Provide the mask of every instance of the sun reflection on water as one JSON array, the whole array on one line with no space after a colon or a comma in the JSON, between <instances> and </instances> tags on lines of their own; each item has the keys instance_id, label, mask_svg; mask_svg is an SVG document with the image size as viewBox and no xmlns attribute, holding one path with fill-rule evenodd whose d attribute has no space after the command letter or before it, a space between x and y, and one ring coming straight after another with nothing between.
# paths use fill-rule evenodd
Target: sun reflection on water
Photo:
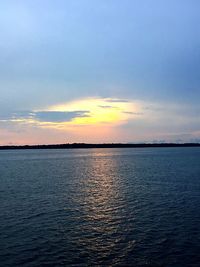
<instances>
[{"instance_id":1,"label":"sun reflection on water","mask_svg":"<svg viewBox=\"0 0 200 267\"><path fill-rule=\"evenodd\" d=\"M79 192L79 203L82 209L84 222L81 230L83 234L78 241L80 246L84 246L88 251L88 253L96 255L100 260L104 261L108 260L111 254L116 253L116 255L120 254L127 253L128 249L132 249L135 240L124 240L127 238L129 229L127 228L123 228L128 216L125 198L126 187L123 183L123 179L119 176L117 160L115 157L107 157L101 152L95 150L87 165L88 166L78 171L82 181L82 186Z\"/></svg>"}]
</instances>

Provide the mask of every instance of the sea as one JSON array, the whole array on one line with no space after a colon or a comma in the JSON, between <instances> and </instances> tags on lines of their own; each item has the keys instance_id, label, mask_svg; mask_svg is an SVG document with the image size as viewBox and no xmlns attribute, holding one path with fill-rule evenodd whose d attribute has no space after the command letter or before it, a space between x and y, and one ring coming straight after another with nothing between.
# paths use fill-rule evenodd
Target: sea
<instances>
[{"instance_id":1,"label":"sea","mask_svg":"<svg viewBox=\"0 0 200 267\"><path fill-rule=\"evenodd\" d=\"M165 267L200 267L200 147L179 148L134 148L76 149L10 150L0 151L0 266L8 267L65 266L102 266Z\"/></svg>"}]
</instances>

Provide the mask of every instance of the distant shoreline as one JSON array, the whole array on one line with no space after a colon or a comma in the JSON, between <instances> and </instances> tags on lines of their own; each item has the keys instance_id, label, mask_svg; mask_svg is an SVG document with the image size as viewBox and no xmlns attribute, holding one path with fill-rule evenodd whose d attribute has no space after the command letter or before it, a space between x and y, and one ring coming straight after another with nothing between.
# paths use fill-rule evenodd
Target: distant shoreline
<instances>
[{"instance_id":1,"label":"distant shoreline","mask_svg":"<svg viewBox=\"0 0 200 267\"><path fill-rule=\"evenodd\" d=\"M200 143L180 143L182 144L174 143L139 143L135 144L117 143L109 143L99 144L79 143L73 143L71 144L58 144L38 145L19 145L21 146L16 145L12 145L0 146L0 150L22 149L80 149L99 148L147 148L166 147L200 147Z\"/></svg>"}]
</instances>

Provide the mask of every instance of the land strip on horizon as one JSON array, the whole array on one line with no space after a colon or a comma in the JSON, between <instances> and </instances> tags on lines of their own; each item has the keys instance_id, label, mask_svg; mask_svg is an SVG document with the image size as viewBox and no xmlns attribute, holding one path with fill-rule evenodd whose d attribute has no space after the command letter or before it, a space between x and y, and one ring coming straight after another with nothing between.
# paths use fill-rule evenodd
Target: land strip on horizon
<instances>
[{"instance_id":1,"label":"land strip on horizon","mask_svg":"<svg viewBox=\"0 0 200 267\"><path fill-rule=\"evenodd\" d=\"M86 148L84 149L93 148L139 148L168 147L200 147L200 143L137 143L133 144L125 143L104 143L100 144L80 143L67 143L65 144L57 144L37 145L6 145L0 146L0 150L19 149L77 149Z\"/></svg>"}]
</instances>

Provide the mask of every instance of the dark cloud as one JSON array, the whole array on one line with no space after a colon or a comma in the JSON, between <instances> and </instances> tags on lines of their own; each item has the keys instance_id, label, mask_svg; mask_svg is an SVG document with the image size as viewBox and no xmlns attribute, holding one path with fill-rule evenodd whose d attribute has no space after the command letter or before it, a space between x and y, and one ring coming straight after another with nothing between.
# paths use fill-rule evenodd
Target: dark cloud
<instances>
[{"instance_id":1,"label":"dark cloud","mask_svg":"<svg viewBox=\"0 0 200 267\"><path fill-rule=\"evenodd\" d=\"M20 119L24 120L29 119L31 119L43 122L66 122L70 121L75 118L80 117L88 117L89 115L89 111L44 111L36 111L38 112L30 111L18 111L20 112L15 112L8 114L3 114L0 116L0 120L4 121L8 121Z\"/></svg>"},{"instance_id":2,"label":"dark cloud","mask_svg":"<svg viewBox=\"0 0 200 267\"><path fill-rule=\"evenodd\" d=\"M89 116L89 112L87 111L70 111L66 112L58 111L41 111L39 112L35 112L34 114L34 118L40 121L47 122L65 122L70 121L75 118L80 117L87 117Z\"/></svg>"}]
</instances>

